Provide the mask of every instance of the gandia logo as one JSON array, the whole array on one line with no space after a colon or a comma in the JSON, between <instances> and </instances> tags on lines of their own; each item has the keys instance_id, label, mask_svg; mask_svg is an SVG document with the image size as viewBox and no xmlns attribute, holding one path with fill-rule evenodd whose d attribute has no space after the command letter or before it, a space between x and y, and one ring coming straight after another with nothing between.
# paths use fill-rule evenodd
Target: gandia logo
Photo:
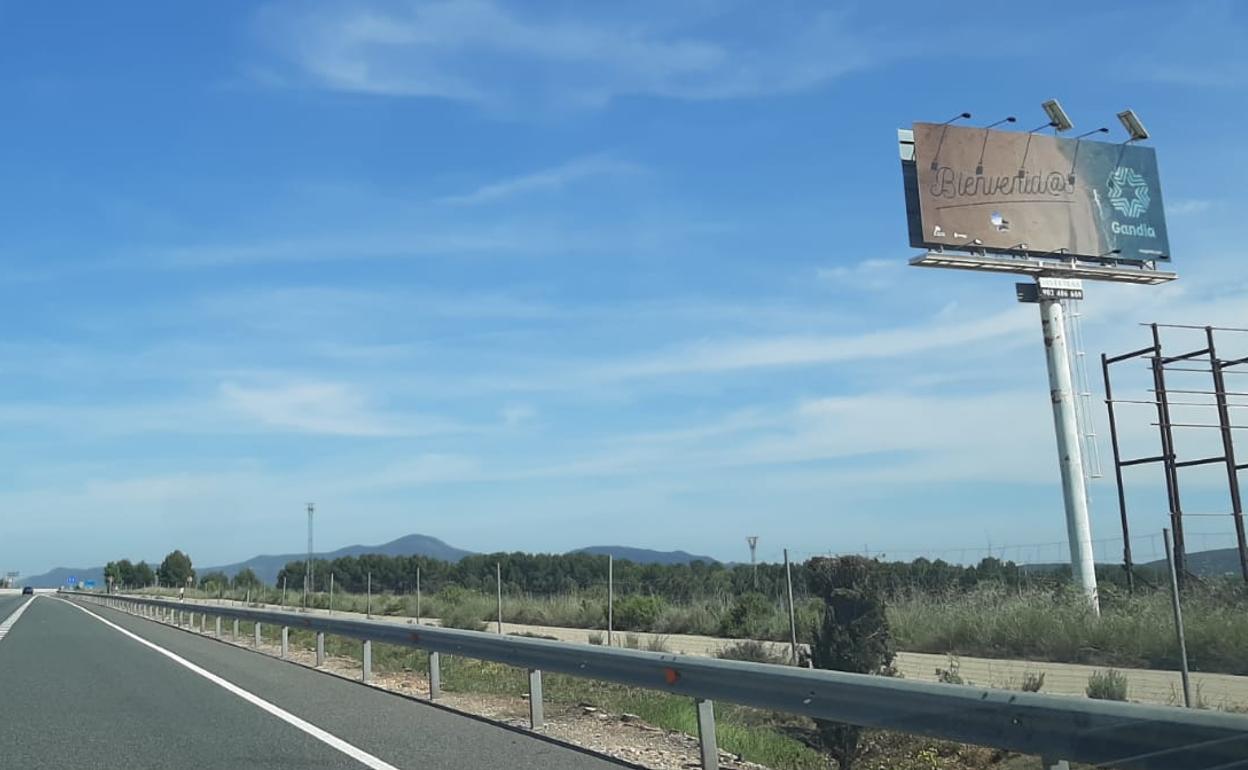
<instances>
[{"instance_id":1,"label":"gandia logo","mask_svg":"<svg viewBox=\"0 0 1248 770\"><path fill-rule=\"evenodd\" d=\"M1132 218L1137 218L1146 212L1151 202L1148 185L1144 178L1131 168L1119 166L1109 177L1109 188L1108 197L1112 207L1126 216Z\"/></svg>"}]
</instances>

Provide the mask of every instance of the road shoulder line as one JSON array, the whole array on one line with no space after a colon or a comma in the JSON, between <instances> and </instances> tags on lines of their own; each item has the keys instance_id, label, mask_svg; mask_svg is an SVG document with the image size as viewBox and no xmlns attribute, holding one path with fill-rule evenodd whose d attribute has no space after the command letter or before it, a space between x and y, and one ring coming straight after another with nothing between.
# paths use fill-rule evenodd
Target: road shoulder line
<instances>
[{"instance_id":1,"label":"road shoulder line","mask_svg":"<svg viewBox=\"0 0 1248 770\"><path fill-rule=\"evenodd\" d=\"M11 612L0 624L0 640L4 639L18 620L30 605L34 602L36 597L33 597L21 605Z\"/></svg>"}]
</instances>

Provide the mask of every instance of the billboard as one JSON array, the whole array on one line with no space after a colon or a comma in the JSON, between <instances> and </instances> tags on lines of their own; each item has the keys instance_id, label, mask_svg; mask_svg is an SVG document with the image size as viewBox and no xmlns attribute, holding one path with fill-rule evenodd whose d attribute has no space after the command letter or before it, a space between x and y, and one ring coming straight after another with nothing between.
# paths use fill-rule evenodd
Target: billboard
<instances>
[{"instance_id":1,"label":"billboard","mask_svg":"<svg viewBox=\"0 0 1248 770\"><path fill-rule=\"evenodd\" d=\"M903 163L911 245L922 248L947 247L1037 255L1074 256L1096 260L1169 260L1170 255L1155 153L1151 147L1059 138L1054 136L917 122L913 127L913 161Z\"/></svg>"}]
</instances>

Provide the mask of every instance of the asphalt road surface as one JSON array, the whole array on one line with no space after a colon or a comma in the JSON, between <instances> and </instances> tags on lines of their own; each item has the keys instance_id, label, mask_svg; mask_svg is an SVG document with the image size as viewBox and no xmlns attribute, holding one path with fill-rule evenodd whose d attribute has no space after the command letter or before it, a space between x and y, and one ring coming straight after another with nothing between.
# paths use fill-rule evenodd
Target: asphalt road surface
<instances>
[{"instance_id":1,"label":"asphalt road surface","mask_svg":"<svg viewBox=\"0 0 1248 770\"><path fill-rule=\"evenodd\" d=\"M7 768L338 768L484 770L492 768L618 770L623 765L518 731L472 718L94 605L84 609L50 595L36 598L0 643L0 767ZM30 597L0 596L0 622Z\"/></svg>"}]
</instances>

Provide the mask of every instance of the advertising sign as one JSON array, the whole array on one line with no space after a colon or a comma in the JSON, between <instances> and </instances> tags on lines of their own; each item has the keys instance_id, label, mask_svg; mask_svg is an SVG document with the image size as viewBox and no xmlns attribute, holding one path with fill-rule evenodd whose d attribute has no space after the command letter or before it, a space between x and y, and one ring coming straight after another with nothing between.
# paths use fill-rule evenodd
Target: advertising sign
<instances>
[{"instance_id":1,"label":"advertising sign","mask_svg":"<svg viewBox=\"0 0 1248 770\"><path fill-rule=\"evenodd\" d=\"M1061 138L1035 133L1008 132L943 124L917 123L913 125L914 163L902 165L906 180L911 244L924 249L938 246L1106 260L1169 260L1170 254L1155 153L1151 147Z\"/></svg>"}]
</instances>

